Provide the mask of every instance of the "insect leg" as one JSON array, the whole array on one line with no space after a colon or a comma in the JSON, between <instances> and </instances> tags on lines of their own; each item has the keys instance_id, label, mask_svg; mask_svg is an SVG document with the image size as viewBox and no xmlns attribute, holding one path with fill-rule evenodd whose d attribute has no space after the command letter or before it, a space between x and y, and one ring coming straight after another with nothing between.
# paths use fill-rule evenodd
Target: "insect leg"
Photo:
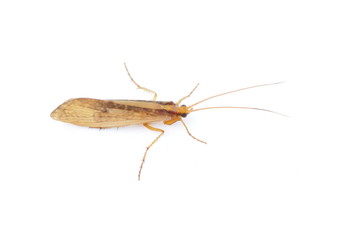
<instances>
[{"instance_id":1,"label":"insect leg","mask_svg":"<svg viewBox=\"0 0 360 240\"><path fill-rule=\"evenodd\" d=\"M191 96L191 95L195 90L198 86L200 84L198 83L192 91L186 96L180 99L177 103L177 105L180 105L181 102L187 98Z\"/></svg>"},{"instance_id":2,"label":"insect leg","mask_svg":"<svg viewBox=\"0 0 360 240\"><path fill-rule=\"evenodd\" d=\"M128 74L128 75L133 83L140 89L141 89L154 94L153 101L155 101L157 97L157 93L151 90L141 86L136 82L135 81L132 77L127 67L126 63L124 63L125 68Z\"/></svg>"},{"instance_id":3,"label":"insect leg","mask_svg":"<svg viewBox=\"0 0 360 240\"><path fill-rule=\"evenodd\" d=\"M179 119L184 126L188 134L194 139L205 144L207 144L207 143L199 139L198 139L191 134L184 121L180 118L181 119Z\"/></svg>"},{"instance_id":4,"label":"insect leg","mask_svg":"<svg viewBox=\"0 0 360 240\"><path fill-rule=\"evenodd\" d=\"M148 124L143 124L145 127L153 131L161 132L153 141L148 147L147 147L142 160L138 174L138 180L140 180L141 173L145 160L147 153L150 147L164 134L164 130L156 128L153 127Z\"/></svg>"}]
</instances>

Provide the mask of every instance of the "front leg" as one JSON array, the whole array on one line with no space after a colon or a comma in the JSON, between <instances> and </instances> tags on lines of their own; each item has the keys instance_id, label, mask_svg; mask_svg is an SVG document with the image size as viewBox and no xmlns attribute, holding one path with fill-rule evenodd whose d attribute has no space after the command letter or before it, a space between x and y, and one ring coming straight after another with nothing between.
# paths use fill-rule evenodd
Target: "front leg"
<instances>
[{"instance_id":1,"label":"front leg","mask_svg":"<svg viewBox=\"0 0 360 240\"><path fill-rule=\"evenodd\" d=\"M180 121L182 123L186 130L189 135L194 139L205 144L207 144L207 143L193 136L190 132L185 123L180 116L178 116L174 117L174 118L163 122L164 124L171 125L178 121Z\"/></svg>"}]
</instances>

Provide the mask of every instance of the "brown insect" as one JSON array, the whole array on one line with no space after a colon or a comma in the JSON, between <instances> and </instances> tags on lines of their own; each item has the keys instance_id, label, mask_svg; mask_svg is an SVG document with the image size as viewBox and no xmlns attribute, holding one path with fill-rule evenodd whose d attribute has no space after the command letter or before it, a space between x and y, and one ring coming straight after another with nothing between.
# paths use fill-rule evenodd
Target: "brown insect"
<instances>
[{"instance_id":1,"label":"brown insect","mask_svg":"<svg viewBox=\"0 0 360 240\"><path fill-rule=\"evenodd\" d=\"M213 98L236 92L247 89L278 84L281 82L260 85L243 88L216 95L202 100L189 106L179 104L192 94L199 84L186 96L175 103L171 101L156 101L157 95L155 92L141 86L132 78L125 63L124 66L131 80L138 88L154 94L153 101L139 100L103 100L88 98L79 98L71 99L63 103L51 113L51 117L56 120L82 126L94 128L104 128L119 127L131 125L141 124L150 130L160 132L160 133L151 143L146 149L140 167L138 174L138 180L140 180L141 173L145 160L148 151L164 133L164 130L150 126L149 123L161 121L168 126L178 121L182 123L189 135L196 140L206 144L206 142L200 140L193 136L190 132L182 118L184 118L190 113L208 109L227 108L250 109L277 113L272 111L264 109L248 107L212 107L193 109L194 106Z\"/></svg>"}]
</instances>

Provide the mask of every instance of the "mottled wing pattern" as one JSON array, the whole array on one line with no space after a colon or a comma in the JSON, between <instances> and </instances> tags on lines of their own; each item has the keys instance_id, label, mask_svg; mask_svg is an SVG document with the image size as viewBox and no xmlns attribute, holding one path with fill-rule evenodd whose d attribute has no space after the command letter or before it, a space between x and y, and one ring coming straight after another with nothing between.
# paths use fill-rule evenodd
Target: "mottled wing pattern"
<instances>
[{"instance_id":1,"label":"mottled wing pattern","mask_svg":"<svg viewBox=\"0 0 360 240\"><path fill-rule=\"evenodd\" d=\"M150 101L111 100L102 100L86 98L78 98L74 99L71 99L65 102L52 112L51 116L53 119L77 125L98 128L118 127L130 125L141 124L159 121L164 121L170 119L171 115L168 111L164 110L161 103Z\"/></svg>"}]
</instances>

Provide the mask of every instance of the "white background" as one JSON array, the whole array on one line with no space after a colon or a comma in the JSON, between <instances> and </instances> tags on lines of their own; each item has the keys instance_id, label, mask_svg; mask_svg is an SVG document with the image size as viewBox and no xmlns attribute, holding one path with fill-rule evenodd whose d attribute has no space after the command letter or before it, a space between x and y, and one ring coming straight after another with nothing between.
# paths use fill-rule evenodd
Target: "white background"
<instances>
[{"instance_id":1,"label":"white background","mask_svg":"<svg viewBox=\"0 0 360 240\"><path fill-rule=\"evenodd\" d=\"M0 239L321 239L360 239L360 189L359 138L360 22L358 1L86 1L72 0L68 1L1 1L0 6L0 105L1 109L0 194ZM132 126L118 129L98 130L53 121L49 115L59 104L70 98L85 97L109 99L152 99L151 94L136 89L127 76L122 62L127 63L132 75L142 85L158 92L158 100L177 100L187 94L199 82L199 87L185 103L190 104L217 93L259 84L286 81L280 85L248 90L209 101L199 106L244 106L265 108L287 114L289 118L265 112L227 109L191 113L185 120L192 134L209 143L205 145L191 139L180 123L163 127L166 133L149 152L141 180L137 182L137 173L145 148L157 135L141 126Z\"/></svg>"}]
</instances>

